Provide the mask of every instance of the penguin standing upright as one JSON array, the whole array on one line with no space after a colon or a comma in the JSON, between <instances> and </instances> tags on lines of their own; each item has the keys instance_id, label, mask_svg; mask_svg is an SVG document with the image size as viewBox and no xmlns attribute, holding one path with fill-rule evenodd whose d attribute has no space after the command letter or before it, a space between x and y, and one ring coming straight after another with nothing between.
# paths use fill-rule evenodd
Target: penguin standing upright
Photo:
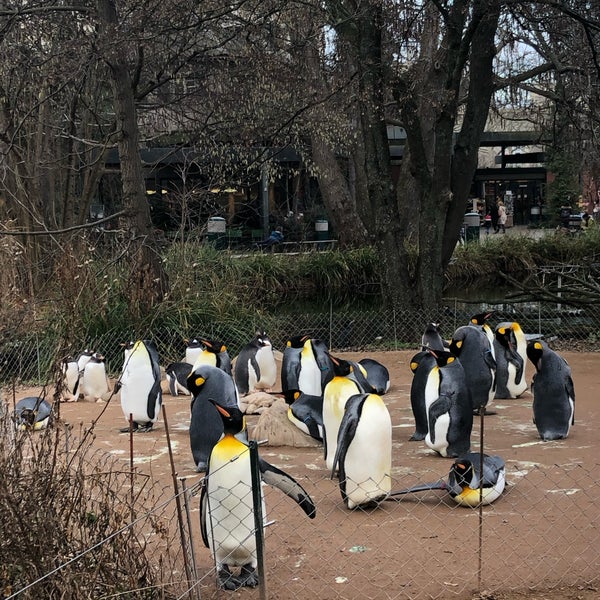
<instances>
[{"instance_id":1,"label":"penguin standing upright","mask_svg":"<svg viewBox=\"0 0 600 600\"><path fill-rule=\"evenodd\" d=\"M79 396L79 387L80 377L79 368L77 360L71 357L68 357L62 361L63 383L63 397L65 401L70 402L77 401Z\"/></svg>"},{"instance_id":2,"label":"penguin standing upright","mask_svg":"<svg viewBox=\"0 0 600 600\"><path fill-rule=\"evenodd\" d=\"M120 390L122 410L126 421L130 422L130 415L133 422L133 430L140 432L150 431L158 418L162 402L161 377L158 352L152 340L139 340L125 348L125 359L122 372L116 387ZM121 432L127 432L130 428L123 428Z\"/></svg>"},{"instance_id":3,"label":"penguin standing upright","mask_svg":"<svg viewBox=\"0 0 600 600\"><path fill-rule=\"evenodd\" d=\"M220 588L231 590L258 585L257 568L257 554L250 457L250 449L236 437L245 427L243 414L237 407L225 408L214 402L215 407L222 420L223 437L212 449L200 502L201 531L204 544L210 549L216 564ZM287 474L259 458L259 468L263 482L277 487L294 500L310 518L314 518L316 511L314 503L300 484ZM263 509L263 519L266 515L262 489L258 489ZM232 567L240 567L239 575L235 575L231 570Z\"/></svg>"},{"instance_id":4,"label":"penguin standing upright","mask_svg":"<svg viewBox=\"0 0 600 600\"><path fill-rule=\"evenodd\" d=\"M85 400L96 402L101 402L110 390L110 386L108 378L104 356L96 352L92 356L85 366L81 379L80 390Z\"/></svg>"},{"instance_id":5,"label":"penguin standing upright","mask_svg":"<svg viewBox=\"0 0 600 600\"><path fill-rule=\"evenodd\" d=\"M282 389L286 403L291 404L294 402L296 395L300 390L298 379L300 367L301 356L305 341L310 337L306 335L294 336L287 340L285 348L283 352L281 368L281 379Z\"/></svg>"},{"instance_id":6,"label":"penguin standing upright","mask_svg":"<svg viewBox=\"0 0 600 600\"><path fill-rule=\"evenodd\" d=\"M339 468L339 484L342 497L348 509L376 504L385 499L391 490L392 434L392 425L388 409L380 396L372 393L352 395L346 402L344 413L338 432L337 446L332 467L332 478L336 468Z\"/></svg>"},{"instance_id":7,"label":"penguin standing upright","mask_svg":"<svg viewBox=\"0 0 600 600\"><path fill-rule=\"evenodd\" d=\"M553 350L543 340L531 340L527 346L527 356L536 368L531 387L533 395L533 412L534 422L540 436L543 441L562 439L567 437L574 422L574 415L575 393L570 367L565 359Z\"/></svg>"},{"instance_id":8,"label":"penguin standing upright","mask_svg":"<svg viewBox=\"0 0 600 600\"><path fill-rule=\"evenodd\" d=\"M254 337L247 345L243 347L236 359L234 370L234 378L240 394L244 395L257 390L271 390L276 382L277 374L277 366L271 342L265 331L257 331Z\"/></svg>"},{"instance_id":9,"label":"penguin standing upright","mask_svg":"<svg viewBox=\"0 0 600 600\"><path fill-rule=\"evenodd\" d=\"M300 363L298 375L298 382L299 390L309 395L322 395L325 385L333 378L333 368L326 345L322 340L315 338L309 338L304 343L300 356Z\"/></svg>"},{"instance_id":10,"label":"penguin standing upright","mask_svg":"<svg viewBox=\"0 0 600 600\"><path fill-rule=\"evenodd\" d=\"M429 349L435 351L444 351L447 345L443 339L440 332L439 323L430 322L427 325L421 339L421 345L422 349Z\"/></svg>"},{"instance_id":11,"label":"penguin standing upright","mask_svg":"<svg viewBox=\"0 0 600 600\"><path fill-rule=\"evenodd\" d=\"M496 325L494 342L496 365L496 386L495 399L518 398L527 388L526 372L527 356L526 352L527 340L519 324L515 322L504 322Z\"/></svg>"},{"instance_id":12,"label":"penguin standing upright","mask_svg":"<svg viewBox=\"0 0 600 600\"><path fill-rule=\"evenodd\" d=\"M182 362L194 365L199 355L203 352L204 348L203 344L198 340L198 339L194 338L187 341L187 345L184 358Z\"/></svg>"},{"instance_id":13,"label":"penguin standing upright","mask_svg":"<svg viewBox=\"0 0 600 600\"><path fill-rule=\"evenodd\" d=\"M491 402L495 394L495 381L496 363L493 353L493 344L482 326L473 323L468 325L459 327L454 333L449 348L450 352L459 358L463 367L472 402L473 411L477 413L485 412L486 408Z\"/></svg>"},{"instance_id":14,"label":"penguin standing upright","mask_svg":"<svg viewBox=\"0 0 600 600\"><path fill-rule=\"evenodd\" d=\"M200 341L203 346L202 350L198 355L193 364L192 370L194 370L201 364L208 364L219 368L228 374L232 376L232 363L226 347L222 342L205 338L201 338Z\"/></svg>"},{"instance_id":15,"label":"penguin standing upright","mask_svg":"<svg viewBox=\"0 0 600 600\"><path fill-rule=\"evenodd\" d=\"M354 395L364 393L364 391L356 380L351 377L353 368L350 362L330 355L333 366L333 378L326 385L323 394L323 431L324 457L328 471L332 469L336 452L339 428L342 421L347 400Z\"/></svg>"},{"instance_id":16,"label":"penguin standing upright","mask_svg":"<svg viewBox=\"0 0 600 600\"><path fill-rule=\"evenodd\" d=\"M206 471L211 450L223 434L223 424L221 416L215 407L216 403L227 409L234 408L239 408L239 396L232 377L222 370L212 365L204 364L199 364L187 378L187 388L192 395L189 434L192 454L197 471L201 472ZM247 439L246 432L243 438Z\"/></svg>"},{"instance_id":17,"label":"penguin standing upright","mask_svg":"<svg viewBox=\"0 0 600 600\"><path fill-rule=\"evenodd\" d=\"M434 354L428 350L422 350L412 357L410 363L410 368L413 374L413 379L411 383L410 395L411 407L415 423L415 430L408 441L419 441L424 440L428 432L428 419L426 407L425 396L426 387L430 371L438 365Z\"/></svg>"},{"instance_id":18,"label":"penguin standing upright","mask_svg":"<svg viewBox=\"0 0 600 600\"><path fill-rule=\"evenodd\" d=\"M434 353L437 365L430 370L425 387L425 405L428 422L428 431L425 437L425 444L443 457L456 457L468 452L470 448L470 439L473 422L473 413L463 365L449 352Z\"/></svg>"}]
</instances>

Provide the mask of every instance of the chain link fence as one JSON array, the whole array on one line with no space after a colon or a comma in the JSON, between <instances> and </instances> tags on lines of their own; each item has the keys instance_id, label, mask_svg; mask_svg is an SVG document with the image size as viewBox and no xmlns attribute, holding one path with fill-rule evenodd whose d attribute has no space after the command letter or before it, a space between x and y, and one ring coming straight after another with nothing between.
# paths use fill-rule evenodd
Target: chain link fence
<instances>
[{"instance_id":1,"label":"chain link fence","mask_svg":"<svg viewBox=\"0 0 600 600\"><path fill-rule=\"evenodd\" d=\"M6 339L0 345L0 385L14 381L44 383L64 353L76 355L84 349L94 349L105 356L108 374L116 376L122 368L122 344L138 338L152 339L157 346L163 365L182 360L187 339L204 336L225 343L232 358L253 337L256 330L260 328L268 333L276 350L283 350L289 336L303 334L322 339L334 351L358 350L383 351L418 347L426 324L431 321L438 323L445 338L450 338L456 328L468 322L471 315L488 310L495 311L490 322L517 321L526 334L541 334L557 348L596 351L600 350L600 307L592 304L584 308L574 308L554 303L535 302L494 304L468 303L450 299L434 315L418 311L368 310L337 312L332 305L324 305L324 312L264 314L258 315L250 322L246 320L237 322L230 319L224 322L202 321L191 323L188 330L155 328L151 331L108 331L100 335L87 336L83 331L78 340L72 340L68 348L53 334L37 334L16 339Z\"/></svg>"}]
</instances>

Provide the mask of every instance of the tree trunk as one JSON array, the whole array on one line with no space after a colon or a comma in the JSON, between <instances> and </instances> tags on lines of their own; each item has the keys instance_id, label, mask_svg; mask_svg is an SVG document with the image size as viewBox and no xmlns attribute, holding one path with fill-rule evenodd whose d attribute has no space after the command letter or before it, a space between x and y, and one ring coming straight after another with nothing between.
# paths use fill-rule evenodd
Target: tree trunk
<instances>
[{"instance_id":1,"label":"tree trunk","mask_svg":"<svg viewBox=\"0 0 600 600\"><path fill-rule=\"evenodd\" d=\"M117 129L122 188L122 199L124 208L127 212L126 221L123 225L129 232L132 244L130 276L130 290L129 299L131 312L136 316L142 316L162 301L167 289L168 282L156 247L151 220L149 205L147 201L140 154L139 133L133 84L128 68L125 49L118 43L111 57L106 57L112 76L113 98ZM103 34L116 36L118 17L114 0L98 0L98 12Z\"/></svg>"}]
</instances>

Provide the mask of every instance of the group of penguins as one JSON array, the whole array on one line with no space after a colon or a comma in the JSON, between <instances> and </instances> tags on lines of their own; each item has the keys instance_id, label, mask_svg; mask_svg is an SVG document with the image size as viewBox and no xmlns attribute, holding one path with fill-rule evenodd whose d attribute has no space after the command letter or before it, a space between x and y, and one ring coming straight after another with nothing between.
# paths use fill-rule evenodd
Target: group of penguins
<instances>
[{"instance_id":1,"label":"group of penguins","mask_svg":"<svg viewBox=\"0 0 600 600\"><path fill-rule=\"evenodd\" d=\"M574 420L574 388L568 363L539 336L527 337L516 322L499 323L493 331L487 322L491 313L475 314L467 325L458 328L449 341L444 340L436 323L429 323L422 337L421 348L409 362L413 375L410 400L416 427L410 439L423 442L440 456L455 458L447 479L392 492L392 421L383 398L391 386L388 368L374 359L346 360L331 354L323 341L305 334L289 338L281 357L280 378L289 421L323 445L324 462L332 478L338 478L341 497L348 509L372 506L411 493L435 489L446 490L459 505L474 506L491 503L502 494L505 484L505 466L503 458L470 451L474 415L481 415L494 398L518 398L528 387L525 373L528 359L536 368L531 385L534 421L542 440L565 439ZM164 371L171 395L187 394L191 396L189 436L192 455L198 472L206 472L201 493L201 527L203 540L215 559L220 586L227 589L258 585L254 514L251 497L252 481L246 422L239 398L258 390L272 391L279 372L271 340L260 330L232 362L224 343L208 339L190 340L183 361L169 364ZM162 406L162 376L157 349L151 340L139 340L125 345L123 369L114 389L120 392L121 407L128 426L120 431L151 431ZM293 498L311 519L317 514L314 502L298 482L284 472L259 457L261 479ZM78 358L78 383L69 383L76 394L79 384L93 397L99 390L86 377L103 358L90 352L82 369ZM27 398L38 403L23 410L40 410L39 399ZM231 567L240 567L239 574L232 573ZM65 381L70 366L64 364Z\"/></svg>"}]
</instances>

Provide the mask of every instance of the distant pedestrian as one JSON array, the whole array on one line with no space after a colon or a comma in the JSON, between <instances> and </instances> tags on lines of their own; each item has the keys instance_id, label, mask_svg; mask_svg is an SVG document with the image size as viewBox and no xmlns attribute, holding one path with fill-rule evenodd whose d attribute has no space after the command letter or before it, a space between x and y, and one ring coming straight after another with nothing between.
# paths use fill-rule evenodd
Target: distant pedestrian
<instances>
[{"instance_id":1,"label":"distant pedestrian","mask_svg":"<svg viewBox=\"0 0 600 600\"><path fill-rule=\"evenodd\" d=\"M498 226L495 232L498 233L502 229L502 233L506 233L506 228L507 216L506 209L503 202L500 200L498 203Z\"/></svg>"},{"instance_id":2,"label":"distant pedestrian","mask_svg":"<svg viewBox=\"0 0 600 600\"><path fill-rule=\"evenodd\" d=\"M491 211L489 210L485 213L484 220L484 226L487 234L489 235L491 229L492 223Z\"/></svg>"},{"instance_id":3,"label":"distant pedestrian","mask_svg":"<svg viewBox=\"0 0 600 600\"><path fill-rule=\"evenodd\" d=\"M499 197L496 202L497 203L492 203L490 210L492 229L493 228L495 233L499 232L498 231L498 220L499 216L498 209L498 202L501 202L500 201Z\"/></svg>"}]
</instances>

